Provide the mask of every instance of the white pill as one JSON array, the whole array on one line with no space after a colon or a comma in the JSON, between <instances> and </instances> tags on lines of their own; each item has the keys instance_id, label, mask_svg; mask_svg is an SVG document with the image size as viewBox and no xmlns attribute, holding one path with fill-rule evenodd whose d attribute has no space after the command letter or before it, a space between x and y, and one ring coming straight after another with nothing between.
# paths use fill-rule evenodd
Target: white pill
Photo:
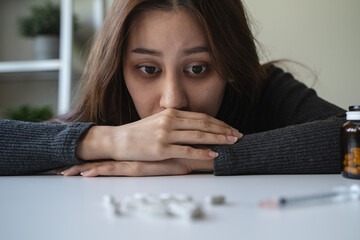
<instances>
[{"instance_id":1,"label":"white pill","mask_svg":"<svg viewBox=\"0 0 360 240\"><path fill-rule=\"evenodd\" d=\"M225 196L221 195L210 195L205 197L205 202L209 204L216 205L220 205L225 203Z\"/></svg>"},{"instance_id":2,"label":"white pill","mask_svg":"<svg viewBox=\"0 0 360 240\"><path fill-rule=\"evenodd\" d=\"M143 200L134 198L135 197L128 196L124 198L123 203L123 207L125 211L132 211L137 210L140 205L142 204Z\"/></svg>"},{"instance_id":3,"label":"white pill","mask_svg":"<svg viewBox=\"0 0 360 240\"><path fill-rule=\"evenodd\" d=\"M113 214L116 215L120 215L120 204L114 204L106 208L108 212Z\"/></svg>"},{"instance_id":4,"label":"white pill","mask_svg":"<svg viewBox=\"0 0 360 240\"><path fill-rule=\"evenodd\" d=\"M103 206L108 210L106 211L114 212L116 214L120 213L119 211L120 203L117 203L115 199L110 195L104 195L103 198Z\"/></svg>"},{"instance_id":5,"label":"white pill","mask_svg":"<svg viewBox=\"0 0 360 240\"><path fill-rule=\"evenodd\" d=\"M145 199L150 196L150 194L144 193L136 193L132 196L136 199L142 200Z\"/></svg>"},{"instance_id":6,"label":"white pill","mask_svg":"<svg viewBox=\"0 0 360 240\"><path fill-rule=\"evenodd\" d=\"M104 195L103 198L103 202L104 206L108 206L113 204L115 203L115 199L110 195Z\"/></svg>"},{"instance_id":7,"label":"white pill","mask_svg":"<svg viewBox=\"0 0 360 240\"><path fill-rule=\"evenodd\" d=\"M172 200L174 198L174 194L170 193L160 193L159 196L160 199L164 201L165 199L165 201Z\"/></svg>"},{"instance_id":8,"label":"white pill","mask_svg":"<svg viewBox=\"0 0 360 240\"><path fill-rule=\"evenodd\" d=\"M105 208L107 213L109 216L114 215L119 215L120 213L120 209L119 211L120 205L120 203L117 203L114 198L110 195L104 195L103 200L103 204Z\"/></svg>"},{"instance_id":9,"label":"white pill","mask_svg":"<svg viewBox=\"0 0 360 240\"><path fill-rule=\"evenodd\" d=\"M161 202L161 200L159 196L154 194L142 193L135 193L133 196L134 198L140 202L151 203L157 203Z\"/></svg>"},{"instance_id":10,"label":"white pill","mask_svg":"<svg viewBox=\"0 0 360 240\"><path fill-rule=\"evenodd\" d=\"M151 195L147 196L144 200L144 203L157 204L161 204L162 202L161 198L157 195Z\"/></svg>"},{"instance_id":11,"label":"white pill","mask_svg":"<svg viewBox=\"0 0 360 240\"><path fill-rule=\"evenodd\" d=\"M169 213L176 216L186 219L191 219L200 218L203 214L202 210L199 204L198 204L191 202L180 203L176 202L173 202L168 205L168 207Z\"/></svg>"},{"instance_id":12,"label":"white pill","mask_svg":"<svg viewBox=\"0 0 360 240\"><path fill-rule=\"evenodd\" d=\"M162 204L149 204L143 203L138 209L138 211L139 213L151 216L167 216L169 215L168 210L166 205Z\"/></svg>"},{"instance_id":13,"label":"white pill","mask_svg":"<svg viewBox=\"0 0 360 240\"><path fill-rule=\"evenodd\" d=\"M174 194L174 199L180 202L191 202L193 200L191 196L187 194L180 193L178 194Z\"/></svg>"}]
</instances>

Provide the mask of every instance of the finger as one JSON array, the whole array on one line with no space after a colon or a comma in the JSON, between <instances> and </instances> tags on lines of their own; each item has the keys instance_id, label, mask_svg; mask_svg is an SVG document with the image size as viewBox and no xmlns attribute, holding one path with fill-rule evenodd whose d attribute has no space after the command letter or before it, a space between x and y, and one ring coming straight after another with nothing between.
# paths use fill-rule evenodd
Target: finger
<instances>
[{"instance_id":1,"label":"finger","mask_svg":"<svg viewBox=\"0 0 360 240\"><path fill-rule=\"evenodd\" d=\"M210 149L199 149L189 146L175 145L171 145L167 147L165 148L167 149L160 149L156 150L155 154L162 157L162 159L178 158L193 159L204 160L208 160L215 159L218 155L219 154L215 152Z\"/></svg>"},{"instance_id":2,"label":"finger","mask_svg":"<svg viewBox=\"0 0 360 240\"><path fill-rule=\"evenodd\" d=\"M81 164L75 165L69 168L62 172L61 173L62 175L67 176L73 176L77 175L82 172L91 169L91 168L96 166L99 163L87 163L85 164Z\"/></svg>"},{"instance_id":3,"label":"finger","mask_svg":"<svg viewBox=\"0 0 360 240\"><path fill-rule=\"evenodd\" d=\"M75 165L69 168L61 173L62 174L65 176L74 176L79 174L83 176L97 176L96 169L99 167L104 165L105 166L109 169L114 161L104 161L102 162L97 162L82 164Z\"/></svg>"},{"instance_id":4,"label":"finger","mask_svg":"<svg viewBox=\"0 0 360 240\"><path fill-rule=\"evenodd\" d=\"M76 166L73 166L61 172L62 175L65 176L74 176L80 173L81 172L77 169L80 167Z\"/></svg>"},{"instance_id":5,"label":"finger","mask_svg":"<svg viewBox=\"0 0 360 240\"><path fill-rule=\"evenodd\" d=\"M169 133L168 139L169 137L169 142L175 144L216 144L229 145L233 144L237 142L238 138L230 134L231 135L226 135L209 133L200 131L177 131Z\"/></svg>"},{"instance_id":6,"label":"finger","mask_svg":"<svg viewBox=\"0 0 360 240\"><path fill-rule=\"evenodd\" d=\"M67 167L63 167L63 168L56 169L56 174L58 175L62 175L62 171L63 172L71 167L68 166Z\"/></svg>"},{"instance_id":7,"label":"finger","mask_svg":"<svg viewBox=\"0 0 360 240\"><path fill-rule=\"evenodd\" d=\"M176 159L168 159L168 160L160 162L136 162L137 165L136 168L132 168L127 174L129 175L127 176L153 176L174 175L182 175L187 174L191 172L190 168L178 160ZM136 171L133 170L136 169ZM190 159L189 162L191 161Z\"/></svg>"},{"instance_id":8,"label":"finger","mask_svg":"<svg viewBox=\"0 0 360 240\"><path fill-rule=\"evenodd\" d=\"M123 170L120 166L127 165L122 162L108 161L103 161L105 162L100 162L97 164L90 167L92 168L84 168L84 169L80 174L84 177L106 176L120 176L124 175L124 171Z\"/></svg>"},{"instance_id":9,"label":"finger","mask_svg":"<svg viewBox=\"0 0 360 240\"><path fill-rule=\"evenodd\" d=\"M149 176L172 175L178 175L187 174L191 172L191 168L190 166L191 160L187 160L187 163L178 159L169 159L162 162L143 162L139 161L133 162L102 162L101 164L95 165L87 171L81 173L81 175L85 177L104 176L132 176L136 177L143 176Z\"/></svg>"},{"instance_id":10,"label":"finger","mask_svg":"<svg viewBox=\"0 0 360 240\"><path fill-rule=\"evenodd\" d=\"M89 169L89 170L81 172L80 174L84 177L94 177L99 176L99 175L95 169Z\"/></svg>"},{"instance_id":11,"label":"finger","mask_svg":"<svg viewBox=\"0 0 360 240\"><path fill-rule=\"evenodd\" d=\"M219 134L237 136L235 137L241 138L242 134L232 128L228 126L224 126L213 123L203 119L194 119L176 118L178 119L174 119L176 128L173 129L178 130L199 130L205 132L214 133Z\"/></svg>"},{"instance_id":12,"label":"finger","mask_svg":"<svg viewBox=\"0 0 360 240\"><path fill-rule=\"evenodd\" d=\"M190 171L188 167L180 162L176 159L170 159L160 162L147 162L149 161L143 162L139 161L133 162L120 162L118 169L121 169L122 175L127 176L133 176L137 177L142 176L151 176L174 175L179 175L188 174Z\"/></svg>"},{"instance_id":13,"label":"finger","mask_svg":"<svg viewBox=\"0 0 360 240\"><path fill-rule=\"evenodd\" d=\"M234 129L229 125L224 122L204 113L194 112L178 110L171 109L175 111L173 114L174 115L177 117L181 118L196 119L200 119L208 121L212 123L220 126L227 127Z\"/></svg>"}]
</instances>

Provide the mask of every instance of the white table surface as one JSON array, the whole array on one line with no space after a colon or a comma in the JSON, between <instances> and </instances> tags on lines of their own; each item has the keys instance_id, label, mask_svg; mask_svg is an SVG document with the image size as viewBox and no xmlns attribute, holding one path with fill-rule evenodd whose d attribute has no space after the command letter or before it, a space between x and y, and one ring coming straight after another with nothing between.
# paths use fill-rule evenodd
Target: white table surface
<instances>
[{"instance_id":1,"label":"white table surface","mask_svg":"<svg viewBox=\"0 0 360 240\"><path fill-rule=\"evenodd\" d=\"M131 178L129 177L101 177L93 178L53 176L49 175L9 177L0 177L0 240L21 239L133 239L273 239L337 239L360 239L360 201L317 205L304 207L276 209L266 209L258 207L259 201L276 196L290 196L327 191L336 186L348 186L354 183L360 184L360 181L346 179L338 175L273 175L216 177L209 174L195 174L183 176ZM111 194L120 202L127 196L138 192L157 193L167 192L191 194L195 201L202 203L205 217L195 221L185 221L175 218L153 218L136 215L124 214L113 219L108 217L102 203L103 194ZM202 201L207 194L222 194L226 195L227 205L210 207Z\"/></svg>"}]
</instances>

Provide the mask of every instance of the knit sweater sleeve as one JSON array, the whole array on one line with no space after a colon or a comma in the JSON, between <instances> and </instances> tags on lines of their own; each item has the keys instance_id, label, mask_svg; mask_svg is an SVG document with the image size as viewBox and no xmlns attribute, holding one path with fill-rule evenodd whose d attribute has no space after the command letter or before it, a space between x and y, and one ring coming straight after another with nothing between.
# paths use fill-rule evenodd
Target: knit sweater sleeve
<instances>
[{"instance_id":1,"label":"knit sweater sleeve","mask_svg":"<svg viewBox=\"0 0 360 240\"><path fill-rule=\"evenodd\" d=\"M34 123L8 120L0 119L0 175L15 175L34 174L53 169L84 162L75 156L77 141L95 124L89 123L57 124Z\"/></svg>"},{"instance_id":2,"label":"knit sweater sleeve","mask_svg":"<svg viewBox=\"0 0 360 240\"><path fill-rule=\"evenodd\" d=\"M212 148L220 154L214 163L214 175L264 174L340 173L340 128L345 121L344 110L318 97L313 89L308 88L303 84L297 81L289 74L276 68L263 90L262 96L257 107L255 116L252 120L258 128L253 128L253 132L245 135L235 144L231 146L215 146Z\"/></svg>"}]
</instances>

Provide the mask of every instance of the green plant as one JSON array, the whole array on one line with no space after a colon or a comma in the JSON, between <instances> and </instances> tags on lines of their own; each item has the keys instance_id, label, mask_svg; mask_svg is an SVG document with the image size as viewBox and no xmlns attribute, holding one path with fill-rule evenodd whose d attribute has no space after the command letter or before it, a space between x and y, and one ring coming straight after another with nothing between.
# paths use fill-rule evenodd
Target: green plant
<instances>
[{"instance_id":1,"label":"green plant","mask_svg":"<svg viewBox=\"0 0 360 240\"><path fill-rule=\"evenodd\" d=\"M51 119L54 115L54 114L51 107L50 106L38 107L32 107L28 105L24 105L17 108L9 109L6 112L6 114L9 119L16 120L31 122L42 122Z\"/></svg>"},{"instance_id":2,"label":"green plant","mask_svg":"<svg viewBox=\"0 0 360 240\"><path fill-rule=\"evenodd\" d=\"M59 35L60 29L60 6L49 1L48 1L40 5L33 5L30 10L30 15L20 18L19 18L18 22L20 34L27 37L32 37L38 35Z\"/></svg>"},{"instance_id":3,"label":"green plant","mask_svg":"<svg viewBox=\"0 0 360 240\"><path fill-rule=\"evenodd\" d=\"M39 35L60 35L60 17L61 13L60 6L50 1L47 1L43 3L38 5L33 5L30 10L30 15L24 17L18 18L18 23L19 31L22 36L29 37L33 37ZM73 19L74 25L74 29L76 29L78 25L76 16L74 15Z\"/></svg>"}]
</instances>

